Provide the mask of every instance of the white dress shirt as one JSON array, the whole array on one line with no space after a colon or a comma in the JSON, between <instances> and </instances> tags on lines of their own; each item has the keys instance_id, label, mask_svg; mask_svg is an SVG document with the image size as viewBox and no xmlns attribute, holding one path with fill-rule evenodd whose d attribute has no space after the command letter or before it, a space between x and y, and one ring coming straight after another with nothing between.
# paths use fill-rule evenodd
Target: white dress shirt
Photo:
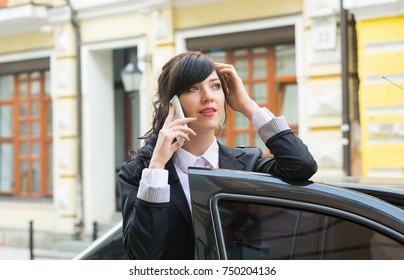
<instances>
[{"instance_id":1,"label":"white dress shirt","mask_svg":"<svg viewBox=\"0 0 404 280\"><path fill-rule=\"evenodd\" d=\"M189 205L191 210L191 201L189 185L188 178L188 167L191 166L213 168L218 168L219 154L219 147L217 142L216 137L210 146L202 155L198 157L181 148L174 153L173 157L173 161L182 186Z\"/></svg>"},{"instance_id":2,"label":"white dress shirt","mask_svg":"<svg viewBox=\"0 0 404 280\"><path fill-rule=\"evenodd\" d=\"M181 148L173 154L173 158L174 164L190 208L191 210L191 202L187 171L189 166L194 166L218 168L219 154L219 147L215 139L209 148L199 157L195 156ZM168 183L168 171L164 169L151 169L145 168L142 172L142 177L139 186L137 197L148 202L161 203L170 202L170 187ZM266 108L261 108L252 116L252 125L258 130L258 134L265 143L269 138L278 133L285 130L290 129L284 116L276 117Z\"/></svg>"}]
</instances>

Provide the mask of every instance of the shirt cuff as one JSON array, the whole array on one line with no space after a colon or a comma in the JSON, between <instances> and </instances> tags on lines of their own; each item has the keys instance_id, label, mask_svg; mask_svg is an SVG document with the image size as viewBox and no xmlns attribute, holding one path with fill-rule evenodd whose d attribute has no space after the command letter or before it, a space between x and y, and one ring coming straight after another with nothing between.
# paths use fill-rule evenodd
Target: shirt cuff
<instances>
[{"instance_id":1,"label":"shirt cuff","mask_svg":"<svg viewBox=\"0 0 404 280\"><path fill-rule=\"evenodd\" d=\"M286 130L290 129L290 128L284 116L279 116L281 117L276 117L271 120L262 126L258 129L258 135L260 136L264 143L266 143L270 138L279 133Z\"/></svg>"},{"instance_id":2,"label":"shirt cuff","mask_svg":"<svg viewBox=\"0 0 404 280\"><path fill-rule=\"evenodd\" d=\"M139 188L137 196L138 198L148 202L157 203L164 203L169 202L170 198L170 187L168 184L168 171L164 169L151 169L145 168L142 172L142 177L140 181Z\"/></svg>"},{"instance_id":3,"label":"shirt cuff","mask_svg":"<svg viewBox=\"0 0 404 280\"><path fill-rule=\"evenodd\" d=\"M262 107L254 113L251 120L252 124L257 130L265 124L272 120L274 118L275 118L274 114L264 107Z\"/></svg>"},{"instance_id":4,"label":"shirt cuff","mask_svg":"<svg viewBox=\"0 0 404 280\"><path fill-rule=\"evenodd\" d=\"M261 139L266 143L268 139L280 132L290 129L284 116L277 117L265 107L261 107L260 109L256 111L252 117L252 125L256 128Z\"/></svg>"}]
</instances>

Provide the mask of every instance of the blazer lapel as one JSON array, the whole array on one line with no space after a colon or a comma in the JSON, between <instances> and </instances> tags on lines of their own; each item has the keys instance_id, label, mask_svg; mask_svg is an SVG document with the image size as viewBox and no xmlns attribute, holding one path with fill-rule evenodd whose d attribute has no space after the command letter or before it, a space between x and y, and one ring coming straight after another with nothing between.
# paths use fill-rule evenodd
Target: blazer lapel
<instances>
[{"instance_id":1,"label":"blazer lapel","mask_svg":"<svg viewBox=\"0 0 404 280\"><path fill-rule=\"evenodd\" d=\"M177 208L182 214L190 226L192 228L194 227L193 226L191 214L187 200L180 181L176 172L175 167L172 161L169 161L168 166L169 175L170 189L170 199Z\"/></svg>"},{"instance_id":2,"label":"blazer lapel","mask_svg":"<svg viewBox=\"0 0 404 280\"><path fill-rule=\"evenodd\" d=\"M244 162L237 158L244 154L244 152L239 149L227 147L219 143L219 168L223 169L240 170L244 170L245 166Z\"/></svg>"}]
</instances>

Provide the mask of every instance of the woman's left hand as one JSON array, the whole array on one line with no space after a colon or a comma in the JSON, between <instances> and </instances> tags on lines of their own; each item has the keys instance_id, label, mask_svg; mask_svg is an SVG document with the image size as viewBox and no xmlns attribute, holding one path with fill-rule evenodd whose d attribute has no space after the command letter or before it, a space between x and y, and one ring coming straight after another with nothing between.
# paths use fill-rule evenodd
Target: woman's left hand
<instances>
[{"instance_id":1,"label":"woman's left hand","mask_svg":"<svg viewBox=\"0 0 404 280\"><path fill-rule=\"evenodd\" d=\"M227 90L226 100L228 104L233 110L241 113L251 120L252 116L260 107L251 99L246 90L242 81L233 65L229 64L220 63L216 63L216 66L220 74L222 74L226 82Z\"/></svg>"}]
</instances>

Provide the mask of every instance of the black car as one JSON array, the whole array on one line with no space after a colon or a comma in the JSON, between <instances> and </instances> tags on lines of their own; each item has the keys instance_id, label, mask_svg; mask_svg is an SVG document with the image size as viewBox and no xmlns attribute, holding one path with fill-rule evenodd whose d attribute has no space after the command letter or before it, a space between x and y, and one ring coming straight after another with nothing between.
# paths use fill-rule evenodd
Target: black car
<instances>
[{"instance_id":1,"label":"black car","mask_svg":"<svg viewBox=\"0 0 404 280\"><path fill-rule=\"evenodd\" d=\"M344 260L360 259L364 260L375 259L404 259L404 181L397 179L357 178L347 178L343 180L289 181L258 173L238 171L191 168L188 173L192 199L194 229L196 240L196 259L270 259L274 260L295 259L311 259ZM128 259L123 247L121 227L121 222L78 255L75 259Z\"/></svg>"}]
</instances>

